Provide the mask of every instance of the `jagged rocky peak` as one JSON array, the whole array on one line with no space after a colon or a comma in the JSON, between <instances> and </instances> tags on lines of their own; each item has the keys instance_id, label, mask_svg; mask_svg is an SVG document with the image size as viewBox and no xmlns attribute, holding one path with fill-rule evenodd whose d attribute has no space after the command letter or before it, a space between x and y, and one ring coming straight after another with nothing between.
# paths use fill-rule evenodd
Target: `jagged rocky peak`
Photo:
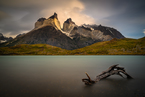
<instances>
[{"instance_id":1,"label":"jagged rocky peak","mask_svg":"<svg viewBox=\"0 0 145 97\"><path fill-rule=\"evenodd\" d=\"M55 19L53 18L59 19L57 17L57 13L54 12L54 13L55 14L50 17L49 18Z\"/></svg>"},{"instance_id":2,"label":"jagged rocky peak","mask_svg":"<svg viewBox=\"0 0 145 97\"><path fill-rule=\"evenodd\" d=\"M52 26L57 30L61 30L61 26L57 16L57 13L53 13L55 14L51 16L47 19L46 18L42 18L38 19L36 23L35 24L35 28L33 29L38 29L43 27L46 26Z\"/></svg>"},{"instance_id":3,"label":"jagged rocky peak","mask_svg":"<svg viewBox=\"0 0 145 97\"><path fill-rule=\"evenodd\" d=\"M71 18L68 18L63 24L63 31L64 31L68 33L70 33L74 28L74 27L78 26L74 23L76 22L73 22Z\"/></svg>"}]
</instances>

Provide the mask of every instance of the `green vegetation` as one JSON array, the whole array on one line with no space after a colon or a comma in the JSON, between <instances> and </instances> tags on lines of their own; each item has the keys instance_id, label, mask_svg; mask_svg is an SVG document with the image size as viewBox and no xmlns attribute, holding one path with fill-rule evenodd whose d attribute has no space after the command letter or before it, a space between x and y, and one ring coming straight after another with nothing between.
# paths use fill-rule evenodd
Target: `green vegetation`
<instances>
[{"instance_id":1,"label":"green vegetation","mask_svg":"<svg viewBox=\"0 0 145 97\"><path fill-rule=\"evenodd\" d=\"M121 39L116 39L116 38L109 41L95 43L95 44L82 48L73 50L68 50L62 49L58 47L53 46L45 44L24 44L18 45L11 47L0 47L0 55L145 55L145 36L144 38L138 39L131 39L127 38Z\"/></svg>"}]
</instances>

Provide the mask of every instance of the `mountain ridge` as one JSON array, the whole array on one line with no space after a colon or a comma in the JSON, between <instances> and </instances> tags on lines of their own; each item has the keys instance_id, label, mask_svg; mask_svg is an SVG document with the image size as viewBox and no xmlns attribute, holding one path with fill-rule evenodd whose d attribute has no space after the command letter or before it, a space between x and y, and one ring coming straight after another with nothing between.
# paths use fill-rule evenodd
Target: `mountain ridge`
<instances>
[{"instance_id":1,"label":"mountain ridge","mask_svg":"<svg viewBox=\"0 0 145 97\"><path fill-rule=\"evenodd\" d=\"M55 12L54 15L50 16L48 19L44 18L40 18L36 21L34 29L27 33L18 37L17 37L10 41L2 44L1 43L0 47L7 46L12 46L20 44L47 44L65 49L71 50L80 48L88 46L97 42L110 40L114 38L119 38L117 39L124 38L125 38L120 32L115 29L112 28L99 25L100 26L94 25L83 25L79 26L74 23L71 18L69 18L63 23L63 27L61 30L61 26L60 23L58 19L58 16Z\"/></svg>"}]
</instances>

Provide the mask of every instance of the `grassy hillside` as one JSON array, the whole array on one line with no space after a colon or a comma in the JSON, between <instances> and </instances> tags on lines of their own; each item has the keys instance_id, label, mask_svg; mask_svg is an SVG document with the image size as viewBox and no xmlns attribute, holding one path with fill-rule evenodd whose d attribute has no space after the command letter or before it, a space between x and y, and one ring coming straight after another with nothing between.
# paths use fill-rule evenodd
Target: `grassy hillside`
<instances>
[{"instance_id":1,"label":"grassy hillside","mask_svg":"<svg viewBox=\"0 0 145 97\"><path fill-rule=\"evenodd\" d=\"M78 54L89 55L136 55L140 54L141 55L145 54L145 38L139 39L138 40L134 39L125 38L123 39L113 39L110 41L108 41L96 43L90 46L75 50L72 51L73 54L77 54L78 52Z\"/></svg>"},{"instance_id":2,"label":"grassy hillside","mask_svg":"<svg viewBox=\"0 0 145 97\"><path fill-rule=\"evenodd\" d=\"M58 47L53 46L45 44L35 44L31 45L27 44L23 44L11 47L0 47L0 55L145 55L145 36L144 38L138 39L131 39L127 38L121 39L112 39L111 41L99 42L89 46L82 48L74 50L68 50L62 49Z\"/></svg>"},{"instance_id":3,"label":"grassy hillside","mask_svg":"<svg viewBox=\"0 0 145 97\"><path fill-rule=\"evenodd\" d=\"M67 50L59 48L60 47L57 47L45 44L30 44L32 45L26 44L20 44L22 45L18 45L10 47L1 47L0 50L0 54L3 55L59 55L66 54L64 53L68 51Z\"/></svg>"}]
</instances>

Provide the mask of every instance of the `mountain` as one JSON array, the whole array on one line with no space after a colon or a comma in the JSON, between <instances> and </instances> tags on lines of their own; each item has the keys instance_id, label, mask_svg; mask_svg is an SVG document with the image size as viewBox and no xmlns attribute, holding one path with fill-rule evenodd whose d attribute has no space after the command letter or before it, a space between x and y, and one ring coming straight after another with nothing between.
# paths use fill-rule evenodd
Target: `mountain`
<instances>
[{"instance_id":1,"label":"mountain","mask_svg":"<svg viewBox=\"0 0 145 97\"><path fill-rule=\"evenodd\" d=\"M60 26L59 22L57 18L57 14L55 12L54 15L48 18L49 19L44 19L44 20L41 25L39 23L39 25L37 24L41 21L40 20L39 18L38 20L35 24L35 28L31 31L12 40L11 41L4 44L2 45L5 46L12 46L20 44L48 44L59 47L70 50L78 48L74 40L71 39L61 32Z\"/></svg>"},{"instance_id":2,"label":"mountain","mask_svg":"<svg viewBox=\"0 0 145 97\"><path fill-rule=\"evenodd\" d=\"M118 39L125 38L120 32L113 28L103 26L99 25L98 26L96 25L84 25L86 24L79 26L78 26L73 22L71 18L70 18L66 20L63 25L63 31L65 31L70 38L76 41L76 42L79 47L80 48L96 43L96 42L105 41L112 40L110 39L116 38Z\"/></svg>"},{"instance_id":3,"label":"mountain","mask_svg":"<svg viewBox=\"0 0 145 97\"><path fill-rule=\"evenodd\" d=\"M71 18L69 18L63 23L63 27L61 30L61 26L56 13L53 13L55 14L51 16L47 19L42 17L43 18L40 18L36 21L34 29L27 33L19 36L8 42L1 44L0 46L12 46L22 44L47 44L65 49L70 50L76 49L88 46L93 44L97 42L106 41L110 40L114 38L120 39L121 38L125 38L120 32L113 28L103 26L99 25L84 25L86 24L79 26L74 23Z\"/></svg>"},{"instance_id":4,"label":"mountain","mask_svg":"<svg viewBox=\"0 0 145 97\"><path fill-rule=\"evenodd\" d=\"M13 39L12 37L6 37L2 35L4 34L0 33L0 43L8 42L9 41Z\"/></svg>"}]
</instances>

